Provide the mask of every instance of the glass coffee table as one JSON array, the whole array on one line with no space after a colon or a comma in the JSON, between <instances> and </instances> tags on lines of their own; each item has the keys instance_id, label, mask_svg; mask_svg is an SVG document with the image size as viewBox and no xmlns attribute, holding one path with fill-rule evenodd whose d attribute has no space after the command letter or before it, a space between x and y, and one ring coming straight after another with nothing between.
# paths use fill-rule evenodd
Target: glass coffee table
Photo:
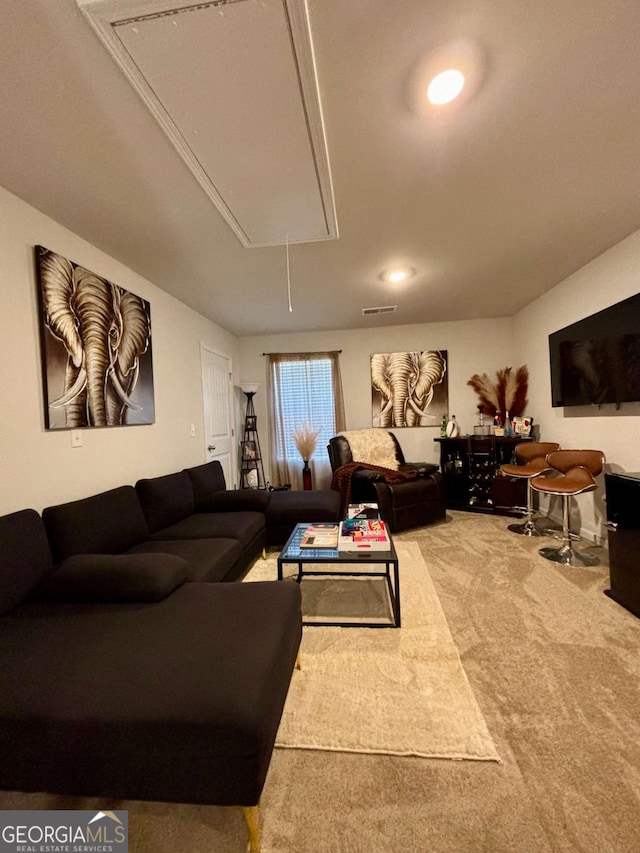
<instances>
[{"instance_id":1,"label":"glass coffee table","mask_svg":"<svg viewBox=\"0 0 640 853\"><path fill-rule=\"evenodd\" d=\"M389 607L389 617L386 621L361 614L356 618L346 619L330 619L317 616L310 618L303 616L303 625L376 628L387 627L401 628L400 591L398 557L390 534L390 550L359 552L324 548L320 549L300 548L300 542L309 523L298 523L278 556L277 565L278 581L284 578L284 567L288 565L297 566L296 580L300 585L305 577L321 578L350 577L360 579L384 579L386 596ZM359 597L354 587L354 596Z\"/></svg>"}]
</instances>

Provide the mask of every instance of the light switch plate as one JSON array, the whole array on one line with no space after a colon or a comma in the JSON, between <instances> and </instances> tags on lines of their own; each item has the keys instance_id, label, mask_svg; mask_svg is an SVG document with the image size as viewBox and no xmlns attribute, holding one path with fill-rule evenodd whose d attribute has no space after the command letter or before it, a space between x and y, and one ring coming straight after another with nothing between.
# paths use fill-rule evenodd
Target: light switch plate
<instances>
[{"instance_id":1,"label":"light switch plate","mask_svg":"<svg viewBox=\"0 0 640 853\"><path fill-rule=\"evenodd\" d=\"M83 447L83 436L81 430L71 430L71 446L75 448L76 447Z\"/></svg>"}]
</instances>

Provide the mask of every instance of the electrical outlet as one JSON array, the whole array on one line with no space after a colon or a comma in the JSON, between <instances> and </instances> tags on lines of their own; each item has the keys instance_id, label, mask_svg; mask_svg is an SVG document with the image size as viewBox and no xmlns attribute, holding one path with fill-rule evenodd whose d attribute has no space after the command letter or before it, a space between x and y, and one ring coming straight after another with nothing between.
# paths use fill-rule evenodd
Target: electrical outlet
<instances>
[{"instance_id":1,"label":"electrical outlet","mask_svg":"<svg viewBox=\"0 0 640 853\"><path fill-rule=\"evenodd\" d=\"M71 446L74 448L83 446L83 436L81 430L71 430Z\"/></svg>"}]
</instances>

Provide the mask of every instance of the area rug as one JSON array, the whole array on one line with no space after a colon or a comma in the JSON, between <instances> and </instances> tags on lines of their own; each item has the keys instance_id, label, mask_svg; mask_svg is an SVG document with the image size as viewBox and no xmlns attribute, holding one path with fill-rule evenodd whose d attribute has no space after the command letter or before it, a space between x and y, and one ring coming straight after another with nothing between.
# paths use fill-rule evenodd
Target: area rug
<instances>
[{"instance_id":1,"label":"area rug","mask_svg":"<svg viewBox=\"0 0 640 853\"><path fill-rule=\"evenodd\" d=\"M402 628L348 628L305 626L301 649L302 670L294 672L276 743L277 747L501 762L466 676L431 579L416 542L398 543L402 616ZM368 605L386 607L379 580L360 580L352 578L304 579L302 588L313 586L312 596L305 595L306 603L340 601L340 589L351 602L359 595L359 588L371 584L377 591L364 590L360 596ZM245 580L276 579L276 556L266 561L258 560ZM325 593L316 590L324 583Z\"/></svg>"}]
</instances>

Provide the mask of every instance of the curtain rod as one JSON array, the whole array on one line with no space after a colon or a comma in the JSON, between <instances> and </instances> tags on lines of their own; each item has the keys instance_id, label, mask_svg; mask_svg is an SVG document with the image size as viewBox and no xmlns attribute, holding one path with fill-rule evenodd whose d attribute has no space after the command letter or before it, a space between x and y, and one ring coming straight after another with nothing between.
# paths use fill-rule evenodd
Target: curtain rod
<instances>
[{"instance_id":1,"label":"curtain rod","mask_svg":"<svg viewBox=\"0 0 640 853\"><path fill-rule=\"evenodd\" d=\"M286 353L275 353L263 352L261 356L278 355L285 355L289 354L296 355L302 355L311 354L315 352L320 352L330 354L336 353L341 354L343 349L338 350L330 351L312 351L309 353L300 353L296 352Z\"/></svg>"}]
</instances>

